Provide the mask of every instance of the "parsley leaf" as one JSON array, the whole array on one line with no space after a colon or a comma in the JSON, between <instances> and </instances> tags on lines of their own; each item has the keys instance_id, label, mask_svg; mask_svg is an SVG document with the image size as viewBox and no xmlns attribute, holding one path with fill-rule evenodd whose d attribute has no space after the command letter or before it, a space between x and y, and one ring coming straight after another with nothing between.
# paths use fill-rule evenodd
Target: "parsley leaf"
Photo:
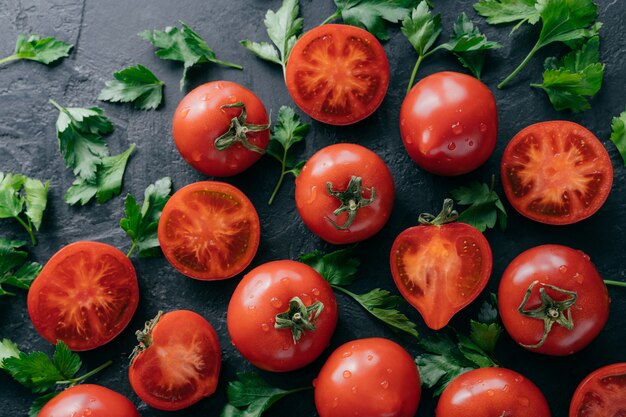
<instances>
[{"instance_id":1,"label":"parsley leaf","mask_svg":"<svg viewBox=\"0 0 626 417\"><path fill-rule=\"evenodd\" d=\"M33 280L36 278L42 268L41 264L26 261L28 253L18 249L24 246L26 242L22 241L11 241L0 238L0 296L5 295L15 295L4 289L2 285L9 285L17 288L28 289ZM0 360L2 359L1 346L0 347Z\"/></svg>"},{"instance_id":2,"label":"parsley leaf","mask_svg":"<svg viewBox=\"0 0 626 417\"><path fill-rule=\"evenodd\" d=\"M334 0L338 10L321 24L326 24L337 18L342 18L344 23L365 29L381 40L388 40L389 36L387 32L385 21L392 23L397 23L403 20L408 14L410 9L416 0Z\"/></svg>"},{"instance_id":3,"label":"parsley leaf","mask_svg":"<svg viewBox=\"0 0 626 417\"><path fill-rule=\"evenodd\" d=\"M310 128L308 124L300 122L300 118L291 107L283 106L279 109L277 122L272 126L270 140L269 144L266 150L267 154L271 155L281 163L281 174L278 182L269 200L268 204L272 204L281 186L285 176L290 173L297 176L301 170L304 163L296 164L294 155L289 152L294 144L303 141Z\"/></svg>"},{"instance_id":4,"label":"parsley leaf","mask_svg":"<svg viewBox=\"0 0 626 417\"><path fill-rule=\"evenodd\" d=\"M19 222L29 234L33 245L38 244L32 229L39 230L47 203L48 181L44 184L40 180L29 178L23 175L0 172L0 219L5 218L13 218Z\"/></svg>"},{"instance_id":5,"label":"parsley leaf","mask_svg":"<svg viewBox=\"0 0 626 417\"><path fill-rule=\"evenodd\" d=\"M52 37L41 38L37 35L29 35L27 39L26 35L20 34L17 39L14 54L0 60L0 64L21 59L26 59L42 63L47 65L57 60L68 56L70 51L74 46Z\"/></svg>"},{"instance_id":6,"label":"parsley leaf","mask_svg":"<svg viewBox=\"0 0 626 417\"><path fill-rule=\"evenodd\" d=\"M537 0L536 8L539 12L542 23L542 28L539 38L527 56L515 70L498 85L498 88L502 88L522 70L536 52L543 47L555 42L572 42L584 38L591 37L597 33L597 29L593 26L597 15L597 7L592 0Z\"/></svg>"},{"instance_id":7,"label":"parsley leaf","mask_svg":"<svg viewBox=\"0 0 626 417\"><path fill-rule=\"evenodd\" d=\"M540 17L539 11L535 6L536 0L481 0L474 5L474 9L482 16L487 18L487 22L491 24L513 23L518 22L511 31L514 31L522 25L527 22L533 25L539 21Z\"/></svg>"},{"instance_id":8,"label":"parsley leaf","mask_svg":"<svg viewBox=\"0 0 626 417\"><path fill-rule=\"evenodd\" d=\"M271 10L267 11L264 22L269 37L275 46L265 42L258 43L248 40L241 40L241 44L260 58L281 65L283 73L286 78L286 64L291 51L298 37L301 33L303 28L303 19L298 17L299 13L299 4L298 0L283 0L281 7L275 12Z\"/></svg>"},{"instance_id":9,"label":"parsley leaf","mask_svg":"<svg viewBox=\"0 0 626 417\"><path fill-rule=\"evenodd\" d=\"M107 81L104 88L101 91L98 97L99 100L113 102L132 102L135 108L144 110L155 109L161 104L163 92L163 87L164 83L157 78L150 70L142 65L138 64L124 69L113 74L115 80Z\"/></svg>"},{"instance_id":10,"label":"parsley leaf","mask_svg":"<svg viewBox=\"0 0 626 417\"><path fill-rule=\"evenodd\" d=\"M19 348L15 343L8 339L4 338L0 344L0 369L3 360L10 357L19 357L20 352Z\"/></svg>"},{"instance_id":11,"label":"parsley leaf","mask_svg":"<svg viewBox=\"0 0 626 417\"><path fill-rule=\"evenodd\" d=\"M258 375L254 373L237 373L238 381L232 381L228 383L227 392L228 402L219 417L258 417L276 402L286 396L298 392L311 389L313 387L306 387L289 390L284 390L270 386Z\"/></svg>"},{"instance_id":12,"label":"parsley leaf","mask_svg":"<svg viewBox=\"0 0 626 417\"><path fill-rule=\"evenodd\" d=\"M603 80L604 64L599 62L599 36L594 36L576 50L567 54L560 60L554 57L546 59L542 84L531 84L532 87L541 88L546 92L554 108L559 111L568 109L574 112L584 111L591 107L587 97L591 98L600 90Z\"/></svg>"},{"instance_id":13,"label":"parsley leaf","mask_svg":"<svg viewBox=\"0 0 626 417\"><path fill-rule=\"evenodd\" d=\"M612 122L612 132L610 138L617 148L621 155L625 165L626 165L626 109L617 117L613 117Z\"/></svg>"},{"instance_id":14,"label":"parsley leaf","mask_svg":"<svg viewBox=\"0 0 626 417\"><path fill-rule=\"evenodd\" d=\"M171 179L168 177L163 177L147 187L144 193L144 199L141 209L135 199L131 194L127 194L125 202L125 212L126 216L120 220L120 226L132 240L132 245L127 255L129 258L137 246L140 257L144 257L157 256L161 253L157 233L159 219L163 208L170 196L171 190Z\"/></svg>"},{"instance_id":15,"label":"parsley leaf","mask_svg":"<svg viewBox=\"0 0 626 417\"><path fill-rule=\"evenodd\" d=\"M497 222L502 230L506 230L507 216L506 211L498 195L493 189L493 177L491 190L485 183L472 182L469 186L461 187L450 191L457 204L470 206L460 214L458 221L471 225L482 232L489 228L493 228Z\"/></svg>"},{"instance_id":16,"label":"parsley leaf","mask_svg":"<svg viewBox=\"0 0 626 417\"><path fill-rule=\"evenodd\" d=\"M169 60L179 61L184 63L183 75L180 81L180 90L182 91L185 83L187 70L195 64L210 62L232 68L239 69L244 69L239 65L218 59L215 53L198 34L182 22L180 22L182 28L173 27L167 26L164 31L154 30L147 30L139 33L138 35L153 44L157 49L156 54L159 58Z\"/></svg>"},{"instance_id":17,"label":"parsley leaf","mask_svg":"<svg viewBox=\"0 0 626 417\"><path fill-rule=\"evenodd\" d=\"M299 256L300 261L310 266L322 275L322 277L332 285L343 286L353 284L360 265L360 260L355 256L356 250L355 246L339 250L326 254L320 251L316 251Z\"/></svg>"}]
</instances>

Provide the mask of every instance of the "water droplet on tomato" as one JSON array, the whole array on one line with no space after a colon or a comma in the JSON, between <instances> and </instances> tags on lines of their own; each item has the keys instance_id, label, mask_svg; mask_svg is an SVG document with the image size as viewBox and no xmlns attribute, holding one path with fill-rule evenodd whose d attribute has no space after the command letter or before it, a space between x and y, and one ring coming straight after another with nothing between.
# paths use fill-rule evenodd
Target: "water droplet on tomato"
<instances>
[{"instance_id":1,"label":"water droplet on tomato","mask_svg":"<svg viewBox=\"0 0 626 417\"><path fill-rule=\"evenodd\" d=\"M493 397L495 394L494 390L493 390L490 389L486 391L488 396Z\"/></svg>"},{"instance_id":2,"label":"water droplet on tomato","mask_svg":"<svg viewBox=\"0 0 626 417\"><path fill-rule=\"evenodd\" d=\"M313 287L312 292L315 296L319 296L320 294L320 290L316 288L314 288Z\"/></svg>"},{"instance_id":3,"label":"water droplet on tomato","mask_svg":"<svg viewBox=\"0 0 626 417\"><path fill-rule=\"evenodd\" d=\"M331 406L332 408L336 408L338 406L339 402L339 401L338 397L334 397L332 401Z\"/></svg>"},{"instance_id":4,"label":"water droplet on tomato","mask_svg":"<svg viewBox=\"0 0 626 417\"><path fill-rule=\"evenodd\" d=\"M471 147L475 144L473 143L475 142L471 141L467 144Z\"/></svg>"},{"instance_id":5,"label":"water droplet on tomato","mask_svg":"<svg viewBox=\"0 0 626 417\"><path fill-rule=\"evenodd\" d=\"M367 360L370 361L374 360L373 359L373 354L372 356L371 354L367 356Z\"/></svg>"},{"instance_id":6,"label":"water droplet on tomato","mask_svg":"<svg viewBox=\"0 0 626 417\"><path fill-rule=\"evenodd\" d=\"M305 305L310 305L312 302L311 296L305 293L302 293L300 297L302 301Z\"/></svg>"},{"instance_id":7,"label":"water droplet on tomato","mask_svg":"<svg viewBox=\"0 0 626 417\"><path fill-rule=\"evenodd\" d=\"M318 189L316 185L312 186L310 192L310 196L306 203L308 204L306 205L310 205L316 200L317 196Z\"/></svg>"},{"instance_id":8,"label":"water droplet on tomato","mask_svg":"<svg viewBox=\"0 0 626 417\"><path fill-rule=\"evenodd\" d=\"M351 356L352 354L352 352L351 351L347 351L343 353L342 356L342 357L346 358Z\"/></svg>"},{"instance_id":9,"label":"water droplet on tomato","mask_svg":"<svg viewBox=\"0 0 626 417\"><path fill-rule=\"evenodd\" d=\"M269 330L269 325L265 323L263 323L261 324L261 328L264 332L268 332Z\"/></svg>"},{"instance_id":10,"label":"water droplet on tomato","mask_svg":"<svg viewBox=\"0 0 626 417\"><path fill-rule=\"evenodd\" d=\"M208 94L206 94L202 96L200 100L203 101L208 101L210 98Z\"/></svg>"},{"instance_id":11,"label":"water droplet on tomato","mask_svg":"<svg viewBox=\"0 0 626 417\"><path fill-rule=\"evenodd\" d=\"M281 278L280 282L281 284L286 285L290 283L290 279L287 277L283 277L285 278Z\"/></svg>"},{"instance_id":12,"label":"water droplet on tomato","mask_svg":"<svg viewBox=\"0 0 626 417\"><path fill-rule=\"evenodd\" d=\"M391 368L387 368L386 371L389 375L390 374L393 372Z\"/></svg>"},{"instance_id":13,"label":"water droplet on tomato","mask_svg":"<svg viewBox=\"0 0 626 417\"><path fill-rule=\"evenodd\" d=\"M448 149L452 151L456 149L456 144L454 142L450 142L447 147L448 147Z\"/></svg>"},{"instance_id":14,"label":"water droplet on tomato","mask_svg":"<svg viewBox=\"0 0 626 417\"><path fill-rule=\"evenodd\" d=\"M278 298L276 297L272 297L270 301L270 303L273 307L277 308L281 308L283 305L282 301Z\"/></svg>"},{"instance_id":15,"label":"water droplet on tomato","mask_svg":"<svg viewBox=\"0 0 626 417\"><path fill-rule=\"evenodd\" d=\"M413 142L413 136L411 134L407 134L409 135L406 135L405 140L407 144L412 144Z\"/></svg>"},{"instance_id":16,"label":"water droplet on tomato","mask_svg":"<svg viewBox=\"0 0 626 417\"><path fill-rule=\"evenodd\" d=\"M90 416L92 414L92 410L89 408L85 408L83 412L83 415L86 416Z\"/></svg>"},{"instance_id":17,"label":"water droplet on tomato","mask_svg":"<svg viewBox=\"0 0 626 417\"><path fill-rule=\"evenodd\" d=\"M528 398L524 397L517 397L517 400L519 404L525 407L526 407L530 404L530 400Z\"/></svg>"},{"instance_id":18,"label":"water droplet on tomato","mask_svg":"<svg viewBox=\"0 0 626 417\"><path fill-rule=\"evenodd\" d=\"M235 103L237 102L237 98L234 96L232 95L228 97L228 101L232 102L230 103Z\"/></svg>"},{"instance_id":19,"label":"water droplet on tomato","mask_svg":"<svg viewBox=\"0 0 626 417\"><path fill-rule=\"evenodd\" d=\"M200 151L196 150L194 150L191 155L191 159L196 162L199 162L202 158L202 154Z\"/></svg>"},{"instance_id":20,"label":"water droplet on tomato","mask_svg":"<svg viewBox=\"0 0 626 417\"><path fill-rule=\"evenodd\" d=\"M562 264L559 268L559 271L564 274L567 272L567 266L563 265Z\"/></svg>"},{"instance_id":21,"label":"water droplet on tomato","mask_svg":"<svg viewBox=\"0 0 626 417\"><path fill-rule=\"evenodd\" d=\"M383 380L380 384L382 388L386 390L387 389L389 388L389 382L387 380Z\"/></svg>"},{"instance_id":22,"label":"water droplet on tomato","mask_svg":"<svg viewBox=\"0 0 626 417\"><path fill-rule=\"evenodd\" d=\"M224 85L222 81L218 81L216 84L216 88L219 89L223 89L224 87Z\"/></svg>"},{"instance_id":23,"label":"water droplet on tomato","mask_svg":"<svg viewBox=\"0 0 626 417\"><path fill-rule=\"evenodd\" d=\"M578 272L574 274L573 278L578 284L582 284L584 280L584 276Z\"/></svg>"},{"instance_id":24,"label":"water droplet on tomato","mask_svg":"<svg viewBox=\"0 0 626 417\"><path fill-rule=\"evenodd\" d=\"M479 128L480 132L486 132L487 130L487 125L484 123L480 123Z\"/></svg>"},{"instance_id":25,"label":"water droplet on tomato","mask_svg":"<svg viewBox=\"0 0 626 417\"><path fill-rule=\"evenodd\" d=\"M463 127L460 122L458 122L452 125L451 126L453 133L457 135L461 134L463 131Z\"/></svg>"},{"instance_id":26,"label":"water droplet on tomato","mask_svg":"<svg viewBox=\"0 0 626 417\"><path fill-rule=\"evenodd\" d=\"M508 384L505 384L502 390L504 392L509 392L510 390L510 388Z\"/></svg>"},{"instance_id":27,"label":"water droplet on tomato","mask_svg":"<svg viewBox=\"0 0 626 417\"><path fill-rule=\"evenodd\" d=\"M407 121L403 118L402 120L401 118L400 124L401 126L405 126L406 122Z\"/></svg>"},{"instance_id":28,"label":"water droplet on tomato","mask_svg":"<svg viewBox=\"0 0 626 417\"><path fill-rule=\"evenodd\" d=\"M352 386L351 389L352 394L355 394L355 396L358 392L358 390L356 386Z\"/></svg>"},{"instance_id":29,"label":"water droplet on tomato","mask_svg":"<svg viewBox=\"0 0 626 417\"><path fill-rule=\"evenodd\" d=\"M519 376L518 376L514 378L514 381L518 383L521 383L524 379L523 377Z\"/></svg>"},{"instance_id":30,"label":"water droplet on tomato","mask_svg":"<svg viewBox=\"0 0 626 417\"><path fill-rule=\"evenodd\" d=\"M346 369L343 373L343 377L346 379L350 378L352 375L351 371L347 370Z\"/></svg>"}]
</instances>

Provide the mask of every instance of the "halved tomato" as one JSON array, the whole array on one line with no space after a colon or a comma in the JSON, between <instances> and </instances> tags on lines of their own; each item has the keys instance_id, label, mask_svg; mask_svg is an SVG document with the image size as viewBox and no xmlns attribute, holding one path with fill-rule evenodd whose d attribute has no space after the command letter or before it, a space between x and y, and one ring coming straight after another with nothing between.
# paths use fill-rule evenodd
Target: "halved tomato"
<instances>
[{"instance_id":1,"label":"halved tomato","mask_svg":"<svg viewBox=\"0 0 626 417\"><path fill-rule=\"evenodd\" d=\"M567 121L549 121L531 125L519 132L506 147L501 164L501 173L504 190L509 201L514 208L527 218L543 223L555 225L571 224L587 218L599 210L608 197L613 181L613 170L610 158L606 150L594 134L579 124Z\"/></svg>"},{"instance_id":2,"label":"halved tomato","mask_svg":"<svg viewBox=\"0 0 626 417\"><path fill-rule=\"evenodd\" d=\"M373 113L380 105L386 93L389 82L389 65L384 49L378 40L368 32L355 26L336 24L326 24L315 28L306 33L297 41L290 54L286 69L286 82L288 90L295 103L307 114L318 121L334 125L346 125L356 123Z\"/></svg>"},{"instance_id":3,"label":"halved tomato","mask_svg":"<svg viewBox=\"0 0 626 417\"><path fill-rule=\"evenodd\" d=\"M158 238L165 257L180 272L192 278L203 280L218 280L233 277L245 269L254 257L258 248L260 237L260 223L257 212L248 198L238 189L230 184L212 181L203 181L188 185L177 191L167 202L162 212L158 228Z\"/></svg>"},{"instance_id":4,"label":"halved tomato","mask_svg":"<svg viewBox=\"0 0 626 417\"><path fill-rule=\"evenodd\" d=\"M53 344L60 340L64 341L72 351L82 351L96 348L110 341L128 325L138 305L138 287L135 270L131 262L122 252L107 244L88 241L81 241L65 246L52 256L33 283L28 294L28 311L34 326L41 336Z\"/></svg>"},{"instance_id":5,"label":"halved tomato","mask_svg":"<svg viewBox=\"0 0 626 417\"><path fill-rule=\"evenodd\" d=\"M617 363L600 368L593 372L584 379L577 388L570 404L569 417L619 417L626 416L626 363Z\"/></svg>"},{"instance_id":6,"label":"halved tomato","mask_svg":"<svg viewBox=\"0 0 626 417\"><path fill-rule=\"evenodd\" d=\"M185 408L214 393L216 389L221 365L221 353L217 334L209 322L195 312L184 310L178 310L164 314L160 313L156 318L148 322L145 329L137 332L139 344L134 351L129 373L130 384L138 396L151 407L169 411Z\"/></svg>"},{"instance_id":7,"label":"halved tomato","mask_svg":"<svg viewBox=\"0 0 626 417\"><path fill-rule=\"evenodd\" d=\"M489 243L480 231L472 226L462 223L445 223L454 220L450 216L452 209L451 200L446 200L443 212L430 223L406 229L396 238L391 249L390 262L393 279L403 297L420 312L427 326L431 329L438 330L446 326L454 314L472 302L486 286L492 270L492 253Z\"/></svg>"}]
</instances>

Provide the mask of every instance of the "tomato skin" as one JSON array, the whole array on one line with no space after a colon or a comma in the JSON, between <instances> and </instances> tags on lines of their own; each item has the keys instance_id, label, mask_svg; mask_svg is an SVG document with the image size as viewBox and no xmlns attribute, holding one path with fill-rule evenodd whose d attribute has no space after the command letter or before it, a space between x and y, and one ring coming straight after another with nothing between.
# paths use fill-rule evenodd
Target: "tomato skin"
<instances>
[{"instance_id":1,"label":"tomato skin","mask_svg":"<svg viewBox=\"0 0 626 417\"><path fill-rule=\"evenodd\" d=\"M346 143L331 145L320 150L309 159L296 179L295 199L299 214L308 228L319 237L332 244L345 244L357 242L368 238L379 232L389 219L394 204L395 190L392 176L385 162L376 154L363 146ZM333 190L346 190L352 176L362 177L362 196L369 199L372 195L371 188L375 190L373 203L358 209L355 219L347 229L340 230L332 224L345 225L348 219L347 211L336 216L332 213L342 205L341 201L336 197L329 194L327 190L327 183L331 181Z\"/></svg>"},{"instance_id":2,"label":"tomato skin","mask_svg":"<svg viewBox=\"0 0 626 417\"><path fill-rule=\"evenodd\" d=\"M617 416L623 415L626 410L626 363L616 363L598 369L590 374L580 383L575 392L570 404L569 417L594 417Z\"/></svg>"},{"instance_id":3,"label":"tomato skin","mask_svg":"<svg viewBox=\"0 0 626 417\"><path fill-rule=\"evenodd\" d=\"M412 159L422 168L434 174L448 176L462 175L472 171L481 166L495 150L498 128L497 108L493 94L481 81L468 75L454 72L440 72L425 77L414 86L403 101L400 112L400 133L406 149Z\"/></svg>"},{"instance_id":4,"label":"tomato skin","mask_svg":"<svg viewBox=\"0 0 626 417\"><path fill-rule=\"evenodd\" d=\"M154 408L167 411L179 410L190 406L214 393L217 387L221 363L221 352L217 334L209 322L195 312L184 310L176 310L162 315L150 331L151 344L143 347L133 359L129 368L128 375L131 386L135 392L145 403Z\"/></svg>"},{"instance_id":5,"label":"tomato skin","mask_svg":"<svg viewBox=\"0 0 626 417\"><path fill-rule=\"evenodd\" d=\"M538 222L553 225L564 225L576 223L589 217L599 210L608 197L613 183L613 167L608 153L602 144L592 132L579 124L567 121L556 120L533 124L523 129L513 137L505 149L501 163L501 174L504 191L509 202L521 215Z\"/></svg>"},{"instance_id":6,"label":"tomato skin","mask_svg":"<svg viewBox=\"0 0 626 417\"><path fill-rule=\"evenodd\" d=\"M391 248L390 262L393 279L401 294L409 303L419 311L428 327L436 331L445 327L454 315L473 301L484 289L491 274L493 262L490 245L482 233L472 226L462 223L449 223L440 226L422 225L409 228L402 232L395 240Z\"/></svg>"},{"instance_id":7,"label":"tomato skin","mask_svg":"<svg viewBox=\"0 0 626 417\"><path fill-rule=\"evenodd\" d=\"M158 238L165 257L178 271L189 277L200 280L218 280L230 278L242 272L250 263L256 254L260 239L260 221L254 206L242 191L227 183L212 181L203 181L190 184L180 189L168 200L162 212L158 228Z\"/></svg>"},{"instance_id":8,"label":"tomato skin","mask_svg":"<svg viewBox=\"0 0 626 417\"><path fill-rule=\"evenodd\" d=\"M301 368L316 359L328 345L336 326L338 313L335 296L328 282L314 269L302 263L288 260L282 260L263 264L246 274L235 290L229 304L227 318L228 330L234 345L244 357L256 366L267 371L284 372ZM274 329L276 315L288 311L290 299L297 296L308 306L318 301L323 304L323 309L314 322L316 331L306 331L295 345L290 329Z\"/></svg>"},{"instance_id":9,"label":"tomato skin","mask_svg":"<svg viewBox=\"0 0 626 417\"><path fill-rule=\"evenodd\" d=\"M119 250L107 244L89 241L78 241L63 247L52 256L32 284L28 293L28 312L35 328L41 336L51 343L56 344L57 340L63 340L72 351L83 351L93 349L103 345L115 338L129 323L138 305L139 291L135 270L130 260Z\"/></svg>"},{"instance_id":10,"label":"tomato skin","mask_svg":"<svg viewBox=\"0 0 626 417\"><path fill-rule=\"evenodd\" d=\"M462 374L456 378L445 388L440 397L436 410L436 417L458 417L462 416L499 417L505 416L518 417L550 417L550 411L545 398L541 392L532 382L516 372L503 368L480 368Z\"/></svg>"},{"instance_id":11,"label":"tomato skin","mask_svg":"<svg viewBox=\"0 0 626 417\"><path fill-rule=\"evenodd\" d=\"M131 401L124 396L114 391L99 385L89 384L81 384L69 388L63 391L47 403L40 411L37 416L40 417L74 417L78 416L103 417L140 417L140 415Z\"/></svg>"},{"instance_id":12,"label":"tomato skin","mask_svg":"<svg viewBox=\"0 0 626 417\"><path fill-rule=\"evenodd\" d=\"M330 356L320 371L318 378L314 382L316 407L320 417L341 417L357 415L371 417L413 417L417 410L421 394L420 376L416 365L409 353L396 343L384 338L367 338L351 341L337 348Z\"/></svg>"},{"instance_id":13,"label":"tomato skin","mask_svg":"<svg viewBox=\"0 0 626 417\"><path fill-rule=\"evenodd\" d=\"M335 24L325 24L312 29L300 37L291 51L286 68L286 86L292 98L299 108L315 120L332 125L350 125L362 120L372 114L381 104L386 94L389 83L389 64L383 47L373 35L363 29L351 25Z\"/></svg>"},{"instance_id":14,"label":"tomato skin","mask_svg":"<svg viewBox=\"0 0 626 417\"><path fill-rule=\"evenodd\" d=\"M610 302L606 286L588 256L581 252L565 246L557 245L542 245L528 250L519 255L509 264L501 279L498 296L498 307L504 325L507 331L515 341L523 346L536 344L541 338L544 332L544 324L542 320L523 316L518 311L527 290L535 280L577 293L577 300L570 310L574 326L571 331L555 322L544 344L540 347L527 349L534 352L557 356L570 355L584 348L600 333L608 318ZM538 289L533 291L525 310L529 310L540 306ZM564 299L549 288L546 293L554 298Z\"/></svg>"},{"instance_id":15,"label":"tomato skin","mask_svg":"<svg viewBox=\"0 0 626 417\"><path fill-rule=\"evenodd\" d=\"M269 121L265 107L258 97L251 91L236 83L228 81L214 81L202 85L189 92L181 101L174 114L172 129L175 144L182 157L195 169L209 176L225 177L238 174L246 170L260 158L263 154L247 149L240 142L220 152L215 146L215 139L227 132L232 118L236 117L241 113L240 109L228 108L222 109L221 106L240 102L244 104L247 113L246 124L268 125ZM250 132L246 135L250 143L264 150L269 144L269 129L259 132Z\"/></svg>"}]
</instances>

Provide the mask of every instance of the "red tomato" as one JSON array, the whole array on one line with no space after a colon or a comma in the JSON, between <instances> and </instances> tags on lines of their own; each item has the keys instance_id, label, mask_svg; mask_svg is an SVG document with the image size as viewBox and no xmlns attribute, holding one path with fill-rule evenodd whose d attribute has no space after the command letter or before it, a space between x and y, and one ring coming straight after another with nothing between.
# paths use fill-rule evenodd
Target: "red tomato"
<instances>
[{"instance_id":1,"label":"red tomato","mask_svg":"<svg viewBox=\"0 0 626 417\"><path fill-rule=\"evenodd\" d=\"M257 212L248 198L237 188L227 183L207 181L190 184L177 191L167 202L160 217L158 229L158 238L165 257L181 273L195 279L204 280L218 280L233 277L245 269L254 257L258 248L260 237L260 223Z\"/></svg>"},{"instance_id":2,"label":"red tomato","mask_svg":"<svg viewBox=\"0 0 626 417\"><path fill-rule=\"evenodd\" d=\"M560 356L573 354L586 346L600 333L608 318L610 300L606 286L588 256L581 252L562 245L544 245L529 249L518 256L509 264L502 277L499 288L498 303L499 310L503 323L511 337L522 346L534 352Z\"/></svg>"},{"instance_id":3,"label":"red tomato","mask_svg":"<svg viewBox=\"0 0 626 417\"><path fill-rule=\"evenodd\" d=\"M80 416L99 417L141 417L132 402L122 395L116 392L102 386L89 384L81 384L69 388L63 391L47 403L36 416L41 417L76 417Z\"/></svg>"},{"instance_id":4,"label":"red tomato","mask_svg":"<svg viewBox=\"0 0 626 417\"><path fill-rule=\"evenodd\" d=\"M323 148L309 159L296 179L295 199L297 208L304 222L316 235L330 243L337 244L353 243L369 238L378 232L388 221L394 203L395 190L392 176L384 161L374 153L366 148L355 144L337 144Z\"/></svg>"},{"instance_id":5,"label":"red tomato","mask_svg":"<svg viewBox=\"0 0 626 417\"><path fill-rule=\"evenodd\" d=\"M213 394L216 390L221 364L221 353L217 335L211 324L201 316L191 311L177 310L161 315L147 323L143 332L137 332L139 343L134 352L128 376L131 386L135 392L146 404L157 409L169 411L183 409Z\"/></svg>"},{"instance_id":6,"label":"red tomato","mask_svg":"<svg viewBox=\"0 0 626 417\"><path fill-rule=\"evenodd\" d=\"M355 26L336 24L326 24L312 29L300 37L290 53L286 68L286 84L291 97L301 110L318 121L334 125L348 125L358 122L373 113L383 101L389 84L389 65L384 49L378 40L368 32Z\"/></svg>"},{"instance_id":7,"label":"red tomato","mask_svg":"<svg viewBox=\"0 0 626 417\"><path fill-rule=\"evenodd\" d=\"M464 373L457 377L445 388L440 397L436 410L436 417L470 417L550 417L550 411L545 398L541 392L532 382L516 372L502 368L481 368Z\"/></svg>"},{"instance_id":8,"label":"red tomato","mask_svg":"<svg viewBox=\"0 0 626 417\"><path fill-rule=\"evenodd\" d=\"M412 227L405 230L394 241L390 256L391 271L396 285L405 299L419 311L428 327L435 330L443 328L455 314L473 301L487 285L492 269L492 253L489 243L480 231L472 226L462 223L450 223L444 224L436 221L431 224ZM447 217L452 209L451 201L447 200L444 206L444 211L439 216Z\"/></svg>"},{"instance_id":9,"label":"red tomato","mask_svg":"<svg viewBox=\"0 0 626 417\"><path fill-rule=\"evenodd\" d=\"M570 404L569 417L618 417L626 415L626 363L617 363L600 368L593 372L582 381L576 390Z\"/></svg>"},{"instance_id":10,"label":"red tomato","mask_svg":"<svg viewBox=\"0 0 626 417\"><path fill-rule=\"evenodd\" d=\"M587 218L599 210L608 197L613 181L613 168L607 151L593 133L580 125L569 121L549 121L531 125L519 132L507 145L501 163L501 173L504 190L508 200L519 213L528 218L543 223L555 225L571 224Z\"/></svg>"},{"instance_id":11,"label":"red tomato","mask_svg":"<svg viewBox=\"0 0 626 417\"><path fill-rule=\"evenodd\" d=\"M222 177L238 174L247 169L262 156L269 143L269 119L265 108L259 98L251 91L236 83L227 81L214 81L197 87L185 96L174 113L173 124L173 135L176 146L183 158L193 167L206 175Z\"/></svg>"},{"instance_id":12,"label":"red tomato","mask_svg":"<svg viewBox=\"0 0 626 417\"><path fill-rule=\"evenodd\" d=\"M494 96L484 83L466 74L451 72L439 72L424 78L414 86L404 100L400 112L400 133L406 149L413 160L422 168L434 174L448 176L465 174L476 169L488 159L495 149L498 127L497 111Z\"/></svg>"},{"instance_id":13,"label":"red tomato","mask_svg":"<svg viewBox=\"0 0 626 417\"><path fill-rule=\"evenodd\" d=\"M417 410L421 393L420 378L418 370L412 357L399 345L387 339L379 338L368 338L351 341L341 346L332 353L322 368L317 379L313 382L315 389L315 404L320 417L339 417L356 416L379 417L413 417Z\"/></svg>"},{"instance_id":14,"label":"red tomato","mask_svg":"<svg viewBox=\"0 0 626 417\"><path fill-rule=\"evenodd\" d=\"M227 318L228 329L234 345L246 359L261 369L277 372L291 371L303 367L317 358L328 345L335 328L337 320L337 307L335 297L330 286L322 276L312 268L303 263L287 260L266 263L250 271L238 285L229 303Z\"/></svg>"},{"instance_id":15,"label":"red tomato","mask_svg":"<svg viewBox=\"0 0 626 417\"><path fill-rule=\"evenodd\" d=\"M34 326L41 336L53 344L60 340L64 341L71 350L78 351L90 350L103 345L117 336L129 323L138 305L139 293L135 270L131 262L122 252L107 244L88 241L81 241L65 246L52 256L32 284L28 294L28 311Z\"/></svg>"}]
</instances>

